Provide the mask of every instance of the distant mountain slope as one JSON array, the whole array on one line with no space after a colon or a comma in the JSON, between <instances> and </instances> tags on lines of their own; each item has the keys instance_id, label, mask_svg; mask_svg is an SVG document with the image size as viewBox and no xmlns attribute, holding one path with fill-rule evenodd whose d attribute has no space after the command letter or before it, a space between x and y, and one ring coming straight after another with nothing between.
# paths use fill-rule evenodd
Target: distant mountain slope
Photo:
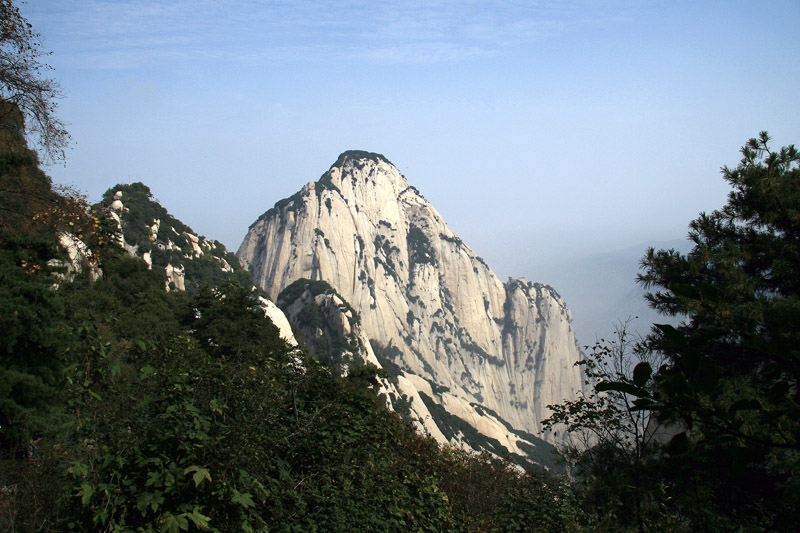
<instances>
[{"instance_id":1,"label":"distant mountain slope","mask_svg":"<svg viewBox=\"0 0 800 533\"><path fill-rule=\"evenodd\" d=\"M275 295L299 278L327 281L355 308L369 337L411 380L440 392L428 395L461 420L478 417L475 405L494 412L508 424L535 435L541 431L540 421L548 416L546 405L574 397L584 387L579 370L572 365L580 356L566 305L550 287L518 278L502 284L486 264L448 226L432 205L380 154L345 151L319 180L308 184L292 197L279 201L252 225L236 255L266 291Z\"/></svg>"},{"instance_id":2,"label":"distant mountain slope","mask_svg":"<svg viewBox=\"0 0 800 533\"><path fill-rule=\"evenodd\" d=\"M645 291L636 281L640 261L649 246L659 249L674 248L682 252L690 250L689 241L684 240L652 241L620 250L587 256L578 260L534 269L537 276L556 287L572 311L575 331L581 346L592 345L599 339L613 339L616 326L629 320L629 331L646 335L652 323L675 323L674 318L661 316L649 307L644 297Z\"/></svg>"}]
</instances>

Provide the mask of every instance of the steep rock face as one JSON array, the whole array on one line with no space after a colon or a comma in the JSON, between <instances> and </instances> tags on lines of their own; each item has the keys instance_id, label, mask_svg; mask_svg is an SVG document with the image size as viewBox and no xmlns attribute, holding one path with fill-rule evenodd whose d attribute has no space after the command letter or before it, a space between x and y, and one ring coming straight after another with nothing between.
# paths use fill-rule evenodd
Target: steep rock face
<instances>
[{"instance_id":1,"label":"steep rock face","mask_svg":"<svg viewBox=\"0 0 800 533\"><path fill-rule=\"evenodd\" d=\"M520 279L501 283L484 261L453 233L433 206L381 155L363 152L345 152L317 182L308 183L297 194L276 204L252 225L236 255L262 288L274 295L297 279L326 280L361 314L364 331L406 374L419 376L461 403L489 408L512 426L534 434L541 432L540 421L548 416L546 405L574 397L582 387L581 374L572 364L580 358L567 308L552 288ZM447 408L442 397L433 399Z\"/></svg>"},{"instance_id":2,"label":"steep rock face","mask_svg":"<svg viewBox=\"0 0 800 533\"><path fill-rule=\"evenodd\" d=\"M296 347L298 343L295 337L290 323L288 319L281 309L272 301L258 295L257 300L259 305L264 312L266 317L278 328L280 337L291 346Z\"/></svg>"},{"instance_id":3,"label":"steep rock face","mask_svg":"<svg viewBox=\"0 0 800 533\"><path fill-rule=\"evenodd\" d=\"M369 339L360 323L360 317L350 305L339 296L331 286L323 281L315 282L301 278L282 291L276 301L285 310L288 317L301 333L307 352L317 360L328 364L332 371L342 376L346 375L354 368L368 364L378 368L384 368L372 349ZM448 442L437 426L415 387L401 374L391 379L380 378L377 394L384 399L387 407L410 420L417 430L432 437L442 444Z\"/></svg>"}]
</instances>

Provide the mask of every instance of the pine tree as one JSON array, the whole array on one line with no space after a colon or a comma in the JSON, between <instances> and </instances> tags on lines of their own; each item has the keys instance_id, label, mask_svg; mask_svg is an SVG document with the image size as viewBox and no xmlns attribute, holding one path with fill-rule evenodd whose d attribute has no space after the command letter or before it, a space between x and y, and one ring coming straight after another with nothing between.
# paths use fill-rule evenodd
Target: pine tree
<instances>
[{"instance_id":1,"label":"pine tree","mask_svg":"<svg viewBox=\"0 0 800 533\"><path fill-rule=\"evenodd\" d=\"M743 158L736 168L723 167L722 174L733 189L724 208L699 217L691 223L689 236L695 247L685 256L673 250L649 250L641 263L645 270L639 281L652 291L646 296L653 307L666 314L687 317L679 327L657 326L649 338L649 348L664 354L668 362L656 376L658 395L641 398L640 407L652 407L661 421L671 421L684 430L672 439L670 450L675 458L681 458L692 489L708 495L708 514L698 517L699 523L716 528L710 516L730 516L730 525L742 520L757 527L787 529L796 513L800 484L795 473L800 465L800 211L800 155L793 145L772 152L766 131L742 147Z\"/></svg>"}]
</instances>

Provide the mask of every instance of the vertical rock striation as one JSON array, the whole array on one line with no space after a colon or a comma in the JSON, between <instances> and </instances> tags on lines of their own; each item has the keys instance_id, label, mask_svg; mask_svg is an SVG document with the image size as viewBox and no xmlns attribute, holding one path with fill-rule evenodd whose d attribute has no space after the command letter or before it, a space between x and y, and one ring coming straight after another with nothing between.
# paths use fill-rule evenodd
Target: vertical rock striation
<instances>
[{"instance_id":1,"label":"vertical rock striation","mask_svg":"<svg viewBox=\"0 0 800 533\"><path fill-rule=\"evenodd\" d=\"M476 409L487 408L515 428L537 435L541 430L540 421L548 416L546 405L574 397L582 388L582 376L574 364L580 357L568 309L553 288L523 279L510 279L503 284L490 269L447 225L436 210L387 159L376 153L346 151L317 182L308 183L296 195L278 202L251 226L236 255L262 288L274 297L297 279L325 280L360 314L364 331L383 356L402 369L410 381L421 379L431 385L436 403L463 419Z\"/></svg>"}]
</instances>

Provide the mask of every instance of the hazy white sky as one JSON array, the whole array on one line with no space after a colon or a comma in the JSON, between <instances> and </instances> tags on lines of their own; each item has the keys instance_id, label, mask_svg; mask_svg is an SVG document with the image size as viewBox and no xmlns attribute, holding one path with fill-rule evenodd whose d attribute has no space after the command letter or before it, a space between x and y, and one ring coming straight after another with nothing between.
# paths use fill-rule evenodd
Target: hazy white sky
<instances>
[{"instance_id":1,"label":"hazy white sky","mask_svg":"<svg viewBox=\"0 0 800 533\"><path fill-rule=\"evenodd\" d=\"M251 223L276 202L323 174L343 150L360 149L383 153L430 200L457 233L501 275L535 277L539 265L655 239L684 237L688 222L701 211L721 207L728 192L718 168L739 162L738 147L761 130L770 131L776 146L800 142L800 1L458 1L454 0L396 1L29 0L21 9L54 54L48 59L67 96L59 105L75 141L65 165L47 169L56 182L73 185L95 199L118 182L144 181L169 211L203 235L220 240L235 252Z\"/></svg>"}]
</instances>

